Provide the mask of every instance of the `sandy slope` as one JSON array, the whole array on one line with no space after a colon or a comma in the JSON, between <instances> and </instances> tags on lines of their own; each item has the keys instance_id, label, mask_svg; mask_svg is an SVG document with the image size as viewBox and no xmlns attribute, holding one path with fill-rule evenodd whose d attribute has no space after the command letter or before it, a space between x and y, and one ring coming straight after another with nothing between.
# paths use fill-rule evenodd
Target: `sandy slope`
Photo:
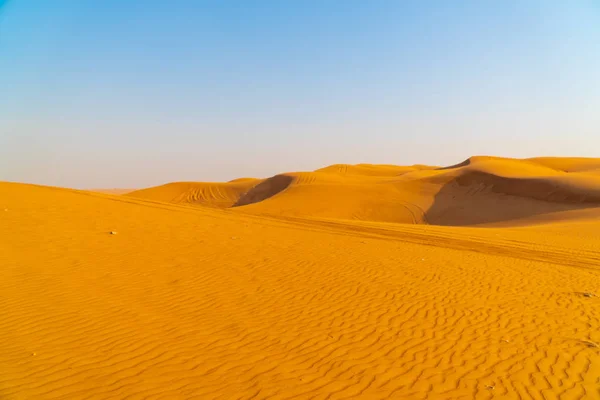
<instances>
[{"instance_id":1,"label":"sandy slope","mask_svg":"<svg viewBox=\"0 0 600 400\"><path fill-rule=\"evenodd\" d=\"M311 173L285 174L259 182L244 180L220 185L180 184L146 192L144 198L0 182L0 399L450 399L597 399L600 395L600 297L583 293L600 294L600 232L597 219L594 163L476 158L458 167L446 169L378 167L332 168ZM433 217L462 226L484 221L489 228L427 225ZM419 224L397 224L402 218ZM393 201L407 211L394 211ZM326 203L339 200L337 209Z\"/></svg>"},{"instance_id":2,"label":"sandy slope","mask_svg":"<svg viewBox=\"0 0 600 400\"><path fill-rule=\"evenodd\" d=\"M181 204L211 206L219 208L225 208L230 207L236 203L240 196L259 183L261 180L244 178L225 183L185 182L176 182L150 188L134 191L127 194L129 196L144 199Z\"/></svg>"}]
</instances>

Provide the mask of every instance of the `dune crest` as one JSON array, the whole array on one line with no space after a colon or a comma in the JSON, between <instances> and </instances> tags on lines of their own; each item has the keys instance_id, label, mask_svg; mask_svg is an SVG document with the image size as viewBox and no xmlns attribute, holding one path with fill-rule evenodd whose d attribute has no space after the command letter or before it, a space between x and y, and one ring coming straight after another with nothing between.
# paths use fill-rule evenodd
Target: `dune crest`
<instances>
[{"instance_id":1,"label":"dune crest","mask_svg":"<svg viewBox=\"0 0 600 400\"><path fill-rule=\"evenodd\" d=\"M125 194L130 193L136 190L137 189L121 189L115 188L113 189L89 189L89 191L100 193L117 195L121 195Z\"/></svg>"},{"instance_id":2,"label":"dune crest","mask_svg":"<svg viewBox=\"0 0 600 400\"><path fill-rule=\"evenodd\" d=\"M573 158L555 157L539 157L535 158L530 158L526 160L558 170L566 172L575 172L596 171L600 169L600 159L596 158L589 158L577 157Z\"/></svg>"},{"instance_id":3,"label":"dune crest","mask_svg":"<svg viewBox=\"0 0 600 400\"><path fill-rule=\"evenodd\" d=\"M318 169L315 172L331 173L345 175L370 176L376 176L380 177L389 176L397 176L417 170L428 169L434 169L436 168L422 165L406 166L401 166L381 164L358 164L354 165L346 164L335 164L333 165Z\"/></svg>"}]
</instances>

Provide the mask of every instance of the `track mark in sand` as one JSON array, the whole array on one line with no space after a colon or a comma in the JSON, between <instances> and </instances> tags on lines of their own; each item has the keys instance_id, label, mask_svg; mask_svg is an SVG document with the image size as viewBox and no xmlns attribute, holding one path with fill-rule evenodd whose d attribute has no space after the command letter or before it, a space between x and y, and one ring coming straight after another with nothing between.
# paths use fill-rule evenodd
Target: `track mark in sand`
<instances>
[{"instance_id":1,"label":"track mark in sand","mask_svg":"<svg viewBox=\"0 0 600 400\"><path fill-rule=\"evenodd\" d=\"M308 229L315 228L345 234L360 236L370 236L382 239L389 239L429 246L449 248L459 250L498 255L529 260L596 270L600 270L600 252L579 249L575 251L557 246L544 245L543 249L539 249L532 243L514 240L507 240L495 239L488 236L461 235L458 230L451 233L446 233L428 228L419 227L415 228L404 225L393 225L387 224L388 228L371 224L352 221L338 221L290 217L272 216L273 219L285 220Z\"/></svg>"}]
</instances>

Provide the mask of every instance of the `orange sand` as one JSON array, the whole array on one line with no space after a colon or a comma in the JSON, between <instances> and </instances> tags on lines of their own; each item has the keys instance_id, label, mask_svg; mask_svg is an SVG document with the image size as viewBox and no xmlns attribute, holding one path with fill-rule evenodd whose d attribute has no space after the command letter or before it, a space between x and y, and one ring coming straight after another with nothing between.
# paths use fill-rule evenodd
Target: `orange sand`
<instances>
[{"instance_id":1,"label":"orange sand","mask_svg":"<svg viewBox=\"0 0 600 400\"><path fill-rule=\"evenodd\" d=\"M451 168L337 165L312 172L282 174L265 180L242 179L227 183L175 183L120 195L0 182L0 399L561 399L600 399L600 265L600 160L543 158L524 160L474 157Z\"/></svg>"}]
</instances>

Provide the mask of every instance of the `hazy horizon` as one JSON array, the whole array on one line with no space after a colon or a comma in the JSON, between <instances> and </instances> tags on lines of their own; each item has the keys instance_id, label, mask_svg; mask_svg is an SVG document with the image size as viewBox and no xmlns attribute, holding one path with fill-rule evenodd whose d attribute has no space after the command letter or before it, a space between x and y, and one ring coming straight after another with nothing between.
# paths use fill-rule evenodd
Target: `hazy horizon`
<instances>
[{"instance_id":1,"label":"hazy horizon","mask_svg":"<svg viewBox=\"0 0 600 400\"><path fill-rule=\"evenodd\" d=\"M139 188L175 181L224 181L242 177L265 177L282 172L315 169L335 163L421 164L452 165L476 154L510 157L560 156L599 157L600 137L600 5L596 2L514 1L485 4L473 1L448 2L363 2L282 4L274 1L240 2L183 1L173 4L151 0L142 4L61 0L45 3L0 0L0 180L80 188Z\"/></svg>"}]
</instances>

